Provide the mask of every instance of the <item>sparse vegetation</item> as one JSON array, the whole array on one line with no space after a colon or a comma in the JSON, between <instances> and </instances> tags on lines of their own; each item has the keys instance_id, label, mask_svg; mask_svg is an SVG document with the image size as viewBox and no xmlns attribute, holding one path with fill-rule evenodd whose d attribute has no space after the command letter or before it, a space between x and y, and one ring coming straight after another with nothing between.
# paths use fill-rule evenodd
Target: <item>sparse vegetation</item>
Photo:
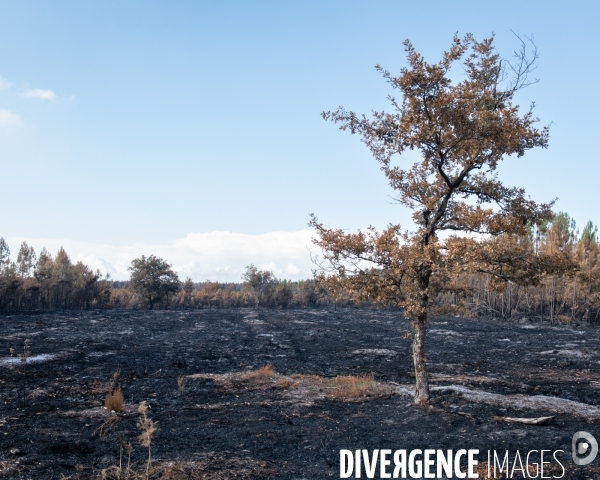
<instances>
[{"instance_id":1,"label":"sparse vegetation","mask_svg":"<svg viewBox=\"0 0 600 480\"><path fill-rule=\"evenodd\" d=\"M137 424L137 426L141 433L138 438L139 441L142 446L148 449L148 459L146 469L146 478L148 478L151 465L151 451L152 437L156 430L156 423L148 417L148 406L145 400L139 404L138 411L140 415Z\"/></svg>"},{"instance_id":2,"label":"sparse vegetation","mask_svg":"<svg viewBox=\"0 0 600 480\"><path fill-rule=\"evenodd\" d=\"M256 370L245 371L234 376L238 379L243 382L258 384L264 383L271 380L275 374L272 365L268 364Z\"/></svg>"},{"instance_id":3,"label":"sparse vegetation","mask_svg":"<svg viewBox=\"0 0 600 480\"><path fill-rule=\"evenodd\" d=\"M113 411L117 413L121 413L124 412L124 398L120 387L117 387L116 389L106 394L105 401L104 403L105 407L108 411Z\"/></svg>"},{"instance_id":4,"label":"sparse vegetation","mask_svg":"<svg viewBox=\"0 0 600 480\"><path fill-rule=\"evenodd\" d=\"M335 397L339 397L343 399L355 398L374 397L384 392L384 387L373 379L373 375L365 375L357 376L347 375L345 376L338 376L333 379L333 387L336 389L331 393Z\"/></svg>"},{"instance_id":5,"label":"sparse vegetation","mask_svg":"<svg viewBox=\"0 0 600 480\"><path fill-rule=\"evenodd\" d=\"M20 363L21 381L21 405L25 407L26 401L26 370L25 366L27 362L27 360L31 355L31 339L25 339L23 347L23 352L16 354L19 359ZM10 347L10 353L11 357L15 357L15 349Z\"/></svg>"},{"instance_id":6,"label":"sparse vegetation","mask_svg":"<svg viewBox=\"0 0 600 480\"><path fill-rule=\"evenodd\" d=\"M273 387L289 391L293 390L304 391L306 396L321 396L335 400L348 401L363 400L389 394L390 390L375 380L373 375L345 375L328 378L317 375L298 374L284 375L277 373L270 364L255 370L236 372L220 375L193 375L189 378L209 378L221 385L228 391L264 389Z\"/></svg>"},{"instance_id":7,"label":"sparse vegetation","mask_svg":"<svg viewBox=\"0 0 600 480\"><path fill-rule=\"evenodd\" d=\"M287 389L291 387L291 386L295 384L288 378L281 378L276 381L275 384L278 388Z\"/></svg>"},{"instance_id":8,"label":"sparse vegetation","mask_svg":"<svg viewBox=\"0 0 600 480\"><path fill-rule=\"evenodd\" d=\"M182 376L179 376L177 380L178 388L179 391L182 392L185 390L186 383L186 379L185 376L181 375Z\"/></svg>"},{"instance_id":9,"label":"sparse vegetation","mask_svg":"<svg viewBox=\"0 0 600 480\"><path fill-rule=\"evenodd\" d=\"M195 461L184 461L180 460L155 462L147 474L153 478L164 480L228 480L232 479L247 480L254 480L258 478L269 478L277 471L269 462L256 460L252 458L243 456L234 456L230 457L212 452ZM147 478L146 471L134 471L133 468L120 472L117 466L103 470L100 477L103 480L138 480Z\"/></svg>"}]
</instances>

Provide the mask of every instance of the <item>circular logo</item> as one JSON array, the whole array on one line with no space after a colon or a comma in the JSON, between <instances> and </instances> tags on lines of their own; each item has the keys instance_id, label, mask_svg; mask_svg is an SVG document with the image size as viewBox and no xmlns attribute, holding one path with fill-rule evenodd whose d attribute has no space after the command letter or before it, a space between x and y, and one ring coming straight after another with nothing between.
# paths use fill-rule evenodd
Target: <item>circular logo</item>
<instances>
[{"instance_id":1,"label":"circular logo","mask_svg":"<svg viewBox=\"0 0 600 480\"><path fill-rule=\"evenodd\" d=\"M573 435L572 444L572 457L575 464L581 466L589 464L596 458L598 451L598 444L594 436L589 433L580 430ZM581 457L579 456L585 454L585 456Z\"/></svg>"}]
</instances>

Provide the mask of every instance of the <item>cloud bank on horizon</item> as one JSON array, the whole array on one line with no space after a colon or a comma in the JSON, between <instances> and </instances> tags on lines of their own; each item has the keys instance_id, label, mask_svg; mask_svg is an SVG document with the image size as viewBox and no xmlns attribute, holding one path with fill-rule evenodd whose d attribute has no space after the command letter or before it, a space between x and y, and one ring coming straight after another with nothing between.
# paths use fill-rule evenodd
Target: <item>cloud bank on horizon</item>
<instances>
[{"instance_id":1,"label":"cloud bank on horizon","mask_svg":"<svg viewBox=\"0 0 600 480\"><path fill-rule=\"evenodd\" d=\"M317 253L317 248L312 244L313 230L307 229L293 232L271 232L255 235L224 231L203 232L189 233L183 238L161 245L140 244L118 245L101 244L63 239L35 238L6 238L11 250L11 258L15 260L21 243L25 241L34 248L37 254L45 247L53 256L62 246L74 262L80 261L94 270L98 269L104 274L108 273L114 280L125 280L129 278L128 268L132 260L142 255L157 255L171 264L182 280L189 277L196 281L204 281L239 282L246 266L252 263L261 269L267 269L273 271L277 277L293 280L307 279L312 276L311 270L315 267L311 260L311 252Z\"/></svg>"}]
</instances>

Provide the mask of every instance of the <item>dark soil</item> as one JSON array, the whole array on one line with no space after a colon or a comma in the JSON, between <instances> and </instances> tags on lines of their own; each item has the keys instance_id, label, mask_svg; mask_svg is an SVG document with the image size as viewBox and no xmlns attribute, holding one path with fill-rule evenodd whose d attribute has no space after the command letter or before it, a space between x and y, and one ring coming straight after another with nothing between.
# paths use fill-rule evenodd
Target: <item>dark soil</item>
<instances>
[{"instance_id":1,"label":"dark soil","mask_svg":"<svg viewBox=\"0 0 600 480\"><path fill-rule=\"evenodd\" d=\"M340 478L339 449L440 449L479 448L481 462L490 450L564 450L563 461L570 463L572 434L583 429L600 439L599 424L574 415L512 409L467 401L457 393L434 392L431 409L419 409L408 397L389 393L394 384L413 384L409 323L396 312L301 310L236 310L90 312L3 316L0 325L0 478L98 478L102 470L119 464L121 442L132 445L131 459L135 471L144 471L148 451L138 443L138 404L145 400L150 407L148 417L159 423L151 444L155 478L169 471L173 478L254 478L303 479ZM457 384L499 394L549 395L593 405L600 405L600 329L452 318L431 321L427 347L432 385ZM371 374L386 387L380 395L350 399L326 398L315 388L314 396L293 394L293 388L276 384L225 383L205 377L178 379L196 374L221 374L258 369L268 364L281 375L305 374L326 377ZM103 408L106 393L120 385L125 399L125 413L113 413ZM500 423L491 417L535 417L555 415L555 419L545 426ZM28 361L10 363L9 348L21 354L25 339L31 339L31 356ZM589 478L594 469L570 467L567 476ZM600 457L591 466L600 466Z\"/></svg>"}]
</instances>

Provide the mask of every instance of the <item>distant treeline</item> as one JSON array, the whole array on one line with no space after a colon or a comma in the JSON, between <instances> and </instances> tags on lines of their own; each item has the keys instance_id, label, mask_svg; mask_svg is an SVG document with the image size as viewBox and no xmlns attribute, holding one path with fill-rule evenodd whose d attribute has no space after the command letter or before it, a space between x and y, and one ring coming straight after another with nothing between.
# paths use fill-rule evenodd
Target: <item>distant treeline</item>
<instances>
[{"instance_id":1,"label":"distant treeline","mask_svg":"<svg viewBox=\"0 0 600 480\"><path fill-rule=\"evenodd\" d=\"M133 260L130 281L114 281L80 262L73 263L62 247L54 257L45 249L38 255L24 241L15 261L11 261L8 245L0 238L0 313L29 312L64 309L149 308L222 308L241 307L294 308L331 306L380 308L375 302L357 300L348 292L329 292L315 280L293 281L277 279L272 272L259 270L252 265L247 268L239 283L203 282L195 283L188 279L182 282L165 261L152 255ZM432 288L434 313L469 317L492 316L503 318L520 317L564 323L600 324L600 251L597 228L589 221L580 236L573 221L566 213L559 213L552 222L530 233L539 253L560 249L575 258L579 267L577 272L569 276L548 275L537 286L521 287L509 282L500 290L493 288L488 274L464 274L452 276L440 272Z\"/></svg>"},{"instance_id":2,"label":"distant treeline","mask_svg":"<svg viewBox=\"0 0 600 480\"><path fill-rule=\"evenodd\" d=\"M537 252L565 252L575 261L578 267L576 271L569 275L546 275L538 285L525 287L508 282L501 291L490 287L490 276L486 274L477 274L441 277L437 281L436 309L438 313L457 314L472 317L480 316L506 318L523 317L561 323L575 323L600 324L600 248L598 242L598 229L590 220L579 235L575 222L568 214L561 212L556 215L553 221L530 233Z\"/></svg>"},{"instance_id":3,"label":"distant treeline","mask_svg":"<svg viewBox=\"0 0 600 480\"><path fill-rule=\"evenodd\" d=\"M110 282L102 278L99 271L95 272L81 262L73 263L62 247L54 257L44 248L38 257L32 247L23 242L19 251L16 262L10 261L10 252L4 239L0 237L0 312L18 312L42 310L105 308L110 305L111 289Z\"/></svg>"},{"instance_id":4,"label":"distant treeline","mask_svg":"<svg viewBox=\"0 0 600 480\"><path fill-rule=\"evenodd\" d=\"M257 296L249 285L242 283L224 283L207 281L205 282L187 284L188 290L183 289L172 297L163 300L158 304L159 308L216 308L253 307L257 306ZM320 307L333 305L333 299L323 287L315 280L294 281L282 280L277 282L264 297L260 303L260 307L277 308L289 308ZM112 288L110 306L118 308L148 308L147 302L131 288ZM346 306L355 305L349 298L339 304ZM187 287L184 281L183 288Z\"/></svg>"},{"instance_id":5,"label":"distant treeline","mask_svg":"<svg viewBox=\"0 0 600 480\"><path fill-rule=\"evenodd\" d=\"M33 248L23 241L15 262L10 260L10 251L4 239L0 238L0 313L11 313L69 309L148 308L148 302L142 290L133 288L130 281L115 281L97 271L93 271L81 262L74 263L62 247L54 257L44 248L38 257ZM316 280L293 281L276 279L271 275L263 285L253 286L251 282L225 283L207 281L195 283L189 279L180 283L176 274L172 271L174 291L158 297L153 305L157 308L223 308L256 306L259 300L262 307L277 308L319 307L332 304L333 300L324 288ZM348 299L340 304L351 305L352 301Z\"/></svg>"}]
</instances>

